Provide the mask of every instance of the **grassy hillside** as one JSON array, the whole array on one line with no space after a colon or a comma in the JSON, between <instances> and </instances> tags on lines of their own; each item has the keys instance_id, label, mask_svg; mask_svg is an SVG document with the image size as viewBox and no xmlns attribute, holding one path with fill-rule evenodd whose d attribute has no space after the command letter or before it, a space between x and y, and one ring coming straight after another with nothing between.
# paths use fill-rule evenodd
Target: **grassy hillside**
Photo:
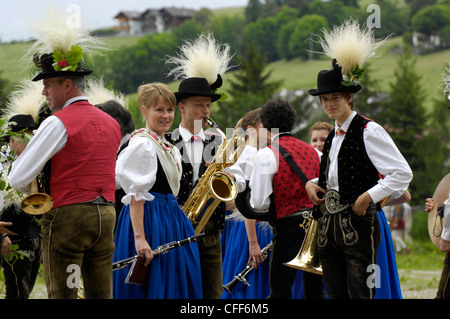
<instances>
[{"instance_id":1,"label":"grassy hillside","mask_svg":"<svg viewBox=\"0 0 450 319\"><path fill-rule=\"evenodd\" d=\"M319 55L315 55L316 60L306 61L298 59L287 61L282 60L270 64L269 69L273 70L272 77L275 80L283 79L283 87L289 89L309 89L315 87L317 74L320 70L331 68L331 64L328 58L325 58ZM441 92L436 88L439 84L444 67L450 62L450 50L444 50L428 54L416 56L416 71L422 76L421 83L427 93L429 100L436 98L441 98ZM375 57L370 60L370 70L372 78L378 81L379 89L385 91L389 91L389 83L393 81L393 78L399 56L398 49L401 44L401 38L397 37L390 40L383 46L379 53L381 57ZM29 47L31 43L18 43L16 44L0 44L0 77L8 80L10 84L16 84L22 79L27 78L26 69L29 65L20 60ZM140 37L115 37L104 39L113 49L122 46L126 46L133 45ZM177 83L170 83L169 85L173 90L177 90ZM232 71L225 76L225 80L234 76ZM227 81L224 81L224 90L226 90L232 95L227 86ZM105 54L112 54L114 50L109 53Z\"/></svg>"}]
</instances>

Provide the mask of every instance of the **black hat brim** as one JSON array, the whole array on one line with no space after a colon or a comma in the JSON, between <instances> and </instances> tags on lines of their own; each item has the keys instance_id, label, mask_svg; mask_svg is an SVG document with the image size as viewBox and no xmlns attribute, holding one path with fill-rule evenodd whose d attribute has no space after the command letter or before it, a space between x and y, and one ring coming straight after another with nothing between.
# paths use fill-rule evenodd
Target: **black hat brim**
<instances>
[{"instance_id":1,"label":"black hat brim","mask_svg":"<svg viewBox=\"0 0 450 319\"><path fill-rule=\"evenodd\" d=\"M309 94L313 96L318 96L320 95L333 93L340 92L352 93L356 93L361 90L361 86L359 85L345 86L343 85L337 88L336 87L332 88L322 88L321 90L317 89L312 89L308 91Z\"/></svg>"},{"instance_id":2,"label":"black hat brim","mask_svg":"<svg viewBox=\"0 0 450 319\"><path fill-rule=\"evenodd\" d=\"M209 97L211 98L211 102L214 102L220 99L222 95L213 93L209 94L205 94L205 92L195 92L190 91L192 92L175 92L174 94L176 98L176 102L178 103L184 99L189 97L196 96L200 96Z\"/></svg>"},{"instance_id":3,"label":"black hat brim","mask_svg":"<svg viewBox=\"0 0 450 319\"><path fill-rule=\"evenodd\" d=\"M14 132L18 132L24 130L35 130L39 127L38 126L34 121L33 117L31 115L27 114L19 114L11 117L8 122L14 122L17 124L11 125L11 131Z\"/></svg>"},{"instance_id":4,"label":"black hat brim","mask_svg":"<svg viewBox=\"0 0 450 319\"><path fill-rule=\"evenodd\" d=\"M85 69L84 70L72 71L62 71L46 72L42 72L35 76L32 80L33 81L37 81L48 78L60 77L75 76L85 76L90 74L94 71L91 70Z\"/></svg>"}]
</instances>

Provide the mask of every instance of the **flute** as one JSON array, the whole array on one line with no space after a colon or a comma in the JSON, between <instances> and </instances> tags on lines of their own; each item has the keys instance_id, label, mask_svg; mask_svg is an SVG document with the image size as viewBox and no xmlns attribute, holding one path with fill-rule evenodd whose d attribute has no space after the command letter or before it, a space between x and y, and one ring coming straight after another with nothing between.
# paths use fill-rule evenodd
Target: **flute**
<instances>
[{"instance_id":1,"label":"flute","mask_svg":"<svg viewBox=\"0 0 450 319\"><path fill-rule=\"evenodd\" d=\"M197 235L196 235L183 239L179 241L175 241L158 246L155 250L152 250L154 256L167 253L170 250L190 243L199 241L199 240L205 236L205 233L201 233ZM112 264L112 267L113 271L118 269L122 269L126 267L130 264L134 262L133 261L137 259L138 255L133 256L120 261L118 261Z\"/></svg>"},{"instance_id":2,"label":"flute","mask_svg":"<svg viewBox=\"0 0 450 319\"><path fill-rule=\"evenodd\" d=\"M253 262L252 260L246 267L227 284L222 286L229 294L239 282L243 282L245 285L250 286L248 282L245 277L248 273L254 269ZM269 252L272 250L273 246L273 241L271 241L268 245L264 247L261 251L262 256L264 260L268 257Z\"/></svg>"}]
</instances>

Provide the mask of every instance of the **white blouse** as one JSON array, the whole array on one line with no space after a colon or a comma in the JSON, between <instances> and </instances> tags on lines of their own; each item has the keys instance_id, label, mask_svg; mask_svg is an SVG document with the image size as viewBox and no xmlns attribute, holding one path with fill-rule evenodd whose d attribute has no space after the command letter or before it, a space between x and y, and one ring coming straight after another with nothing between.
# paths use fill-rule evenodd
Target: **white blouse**
<instances>
[{"instance_id":1,"label":"white blouse","mask_svg":"<svg viewBox=\"0 0 450 319\"><path fill-rule=\"evenodd\" d=\"M258 152L256 148L252 146L246 145L244 149L235 164L231 166L224 169L224 171L229 172L234 174L236 182L236 185L238 192L243 192L246 187L246 180L250 180L250 177L255 165L256 160L256 156Z\"/></svg>"},{"instance_id":2,"label":"white blouse","mask_svg":"<svg viewBox=\"0 0 450 319\"><path fill-rule=\"evenodd\" d=\"M127 147L122 151L117 160L116 167L116 189L122 188L127 195L122 198L122 202L126 205L130 203L133 195L137 201L142 200L151 201L155 197L148 192L154 185L158 168L158 157L163 168L167 179L174 195L177 196L181 177L181 157L179 151L176 147L171 147L171 153L163 148L160 144L160 140L158 141L145 134L137 134L132 137Z\"/></svg>"},{"instance_id":3,"label":"white blouse","mask_svg":"<svg viewBox=\"0 0 450 319\"><path fill-rule=\"evenodd\" d=\"M444 208L444 217L442 221L443 228L441 236L441 238L447 241L450 241L450 193L449 191L449 196Z\"/></svg>"}]
</instances>

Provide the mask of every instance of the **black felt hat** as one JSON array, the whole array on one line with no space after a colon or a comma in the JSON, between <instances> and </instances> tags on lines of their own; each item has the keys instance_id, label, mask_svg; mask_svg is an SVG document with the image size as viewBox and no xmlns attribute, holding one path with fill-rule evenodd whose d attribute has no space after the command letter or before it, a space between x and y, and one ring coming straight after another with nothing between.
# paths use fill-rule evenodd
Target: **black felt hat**
<instances>
[{"instance_id":1,"label":"black felt hat","mask_svg":"<svg viewBox=\"0 0 450 319\"><path fill-rule=\"evenodd\" d=\"M9 120L9 122L15 122L16 124L11 125L11 131L16 132L18 132L24 130L34 130L38 128L38 126L35 122L32 116L28 114L20 114L12 116Z\"/></svg>"},{"instance_id":2,"label":"black felt hat","mask_svg":"<svg viewBox=\"0 0 450 319\"><path fill-rule=\"evenodd\" d=\"M342 69L337 63L335 58L332 63L333 67L331 70L323 70L319 72L317 79L317 89L312 89L307 92L313 96L338 92L345 92L356 93L361 89L361 85L344 85L343 83Z\"/></svg>"},{"instance_id":3,"label":"black felt hat","mask_svg":"<svg viewBox=\"0 0 450 319\"><path fill-rule=\"evenodd\" d=\"M212 92L211 88L208 82L205 78L196 77L193 77L182 80L179 86L178 91L174 93L177 101L177 103L185 98L193 96L203 96L211 98L211 102L215 102L221 98L221 94L217 94Z\"/></svg>"},{"instance_id":4,"label":"black felt hat","mask_svg":"<svg viewBox=\"0 0 450 319\"><path fill-rule=\"evenodd\" d=\"M75 71L56 71L54 68L54 60L52 54L44 54L40 56L36 55L33 58L34 63L37 67L41 68L41 72L34 77L31 81L36 81L41 80L47 78L71 76L83 76L91 74L94 71L82 68L81 63L82 62L78 63L77 67Z\"/></svg>"}]
</instances>

